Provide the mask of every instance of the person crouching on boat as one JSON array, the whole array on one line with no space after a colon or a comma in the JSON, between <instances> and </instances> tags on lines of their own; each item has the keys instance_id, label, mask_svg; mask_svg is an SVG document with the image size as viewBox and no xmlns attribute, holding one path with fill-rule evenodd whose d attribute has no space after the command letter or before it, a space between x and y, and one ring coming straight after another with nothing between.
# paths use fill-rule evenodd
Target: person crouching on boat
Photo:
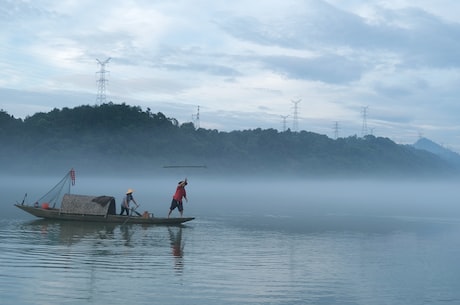
<instances>
[{"instance_id":1,"label":"person crouching on boat","mask_svg":"<svg viewBox=\"0 0 460 305\"><path fill-rule=\"evenodd\" d=\"M129 212L130 210L129 205L131 201L136 205L136 208L140 207L139 206L133 197L132 193L135 192L131 189L128 189L121 204L121 210L120 215L123 215L126 210L126 215L129 216Z\"/></svg>"},{"instance_id":2,"label":"person crouching on boat","mask_svg":"<svg viewBox=\"0 0 460 305\"><path fill-rule=\"evenodd\" d=\"M185 187L188 183L187 184L187 179L184 180L179 182L172 200L170 208L168 215L168 219L169 218L172 211L177 207L180 213L181 218L183 214L183 205L182 198L184 198L188 203L188 199L187 199Z\"/></svg>"}]
</instances>

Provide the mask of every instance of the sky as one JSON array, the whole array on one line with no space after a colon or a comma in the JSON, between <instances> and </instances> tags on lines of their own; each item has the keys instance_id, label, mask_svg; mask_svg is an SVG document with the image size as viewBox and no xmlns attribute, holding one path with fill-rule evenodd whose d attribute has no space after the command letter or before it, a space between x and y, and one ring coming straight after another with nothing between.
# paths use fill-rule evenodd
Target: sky
<instances>
[{"instance_id":1,"label":"sky","mask_svg":"<svg viewBox=\"0 0 460 305\"><path fill-rule=\"evenodd\" d=\"M332 138L369 134L389 138L399 144L412 144L422 136L460 153L460 16L460 1L454 0L273 0L235 1L212 0L120 0L104 1L82 0L0 0L0 108L18 119L59 108L98 104L98 85L103 74L107 102L124 103L177 119L180 123L193 122L202 128L226 131L262 128L304 130L323 134ZM102 67L99 63L107 61L104 74L100 73Z\"/></svg>"}]
</instances>

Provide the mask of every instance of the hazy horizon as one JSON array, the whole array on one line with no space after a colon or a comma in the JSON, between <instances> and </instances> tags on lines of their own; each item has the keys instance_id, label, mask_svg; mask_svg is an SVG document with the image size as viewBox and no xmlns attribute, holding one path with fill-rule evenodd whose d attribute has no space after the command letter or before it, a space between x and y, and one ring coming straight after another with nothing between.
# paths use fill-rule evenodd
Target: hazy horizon
<instances>
[{"instance_id":1,"label":"hazy horizon","mask_svg":"<svg viewBox=\"0 0 460 305\"><path fill-rule=\"evenodd\" d=\"M313 219L317 217L347 216L360 217L397 217L460 218L459 196L457 186L460 180L444 179L429 180L405 179L384 179L380 178L366 179L291 179L259 177L207 177L190 173L182 173L165 177L138 177L131 175L94 176L77 173L76 184L71 189L71 193L97 196L106 195L115 197L118 212L121 199L128 188L135 189L134 197L140 205L139 211L147 210L158 216L166 216L172 196L178 181L186 177L190 180L187 189L189 202L185 203L185 215L200 217L231 215L237 217L280 217ZM27 192L26 204L31 204L52 188L62 177L54 175L39 177L35 176L23 177L2 177L3 185L9 190L6 197L8 206L6 212L20 218L28 217L12 205L21 201Z\"/></svg>"}]
</instances>

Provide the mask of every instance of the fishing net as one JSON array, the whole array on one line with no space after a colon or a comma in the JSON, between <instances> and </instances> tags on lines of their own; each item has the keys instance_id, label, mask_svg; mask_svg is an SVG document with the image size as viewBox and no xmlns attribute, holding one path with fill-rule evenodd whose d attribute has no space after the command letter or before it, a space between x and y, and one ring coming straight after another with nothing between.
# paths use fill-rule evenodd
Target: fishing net
<instances>
[{"instance_id":1,"label":"fishing net","mask_svg":"<svg viewBox=\"0 0 460 305\"><path fill-rule=\"evenodd\" d=\"M75 172L72 168L57 184L44 195L36 201L35 206L40 204L44 207L49 208L47 207L55 208L56 204L62 200L64 194L70 194L71 186L75 185Z\"/></svg>"}]
</instances>

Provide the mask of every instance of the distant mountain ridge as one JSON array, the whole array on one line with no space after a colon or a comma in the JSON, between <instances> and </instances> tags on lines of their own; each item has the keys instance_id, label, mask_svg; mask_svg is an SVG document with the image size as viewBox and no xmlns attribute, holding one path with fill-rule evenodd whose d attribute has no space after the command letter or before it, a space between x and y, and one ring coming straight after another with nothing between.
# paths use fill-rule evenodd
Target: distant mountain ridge
<instances>
[{"instance_id":1,"label":"distant mountain ridge","mask_svg":"<svg viewBox=\"0 0 460 305\"><path fill-rule=\"evenodd\" d=\"M433 141L423 137L421 137L417 142L413 144L413 147L417 149L424 150L434 154L445 160L458 166L460 166L460 154L459 154L444 147L439 144L438 144Z\"/></svg>"}]
</instances>

